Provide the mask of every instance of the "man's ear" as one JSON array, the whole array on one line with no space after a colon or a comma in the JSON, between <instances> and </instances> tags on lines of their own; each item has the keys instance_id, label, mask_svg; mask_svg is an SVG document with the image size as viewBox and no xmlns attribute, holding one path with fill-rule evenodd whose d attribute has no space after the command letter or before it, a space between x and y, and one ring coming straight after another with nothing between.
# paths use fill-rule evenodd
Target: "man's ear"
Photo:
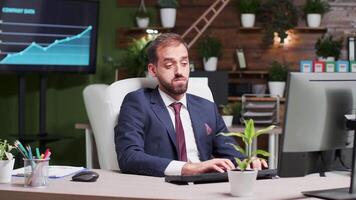
<instances>
[{"instance_id":1,"label":"man's ear","mask_svg":"<svg viewBox=\"0 0 356 200\"><path fill-rule=\"evenodd\" d=\"M148 65L148 70L149 74L153 77L156 77L157 70L155 65L151 63L149 64Z\"/></svg>"}]
</instances>

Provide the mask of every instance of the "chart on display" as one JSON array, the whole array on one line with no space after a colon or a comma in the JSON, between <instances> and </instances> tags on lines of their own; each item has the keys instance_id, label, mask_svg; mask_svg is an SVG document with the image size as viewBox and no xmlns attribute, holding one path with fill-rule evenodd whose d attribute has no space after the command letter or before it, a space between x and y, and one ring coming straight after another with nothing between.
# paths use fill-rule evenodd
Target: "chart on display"
<instances>
[{"instance_id":1,"label":"chart on display","mask_svg":"<svg viewBox=\"0 0 356 200\"><path fill-rule=\"evenodd\" d=\"M0 71L76 71L91 72L95 70L97 28L98 6L98 1L58 0L1 0L0 5L1 12L0 19Z\"/></svg>"}]
</instances>

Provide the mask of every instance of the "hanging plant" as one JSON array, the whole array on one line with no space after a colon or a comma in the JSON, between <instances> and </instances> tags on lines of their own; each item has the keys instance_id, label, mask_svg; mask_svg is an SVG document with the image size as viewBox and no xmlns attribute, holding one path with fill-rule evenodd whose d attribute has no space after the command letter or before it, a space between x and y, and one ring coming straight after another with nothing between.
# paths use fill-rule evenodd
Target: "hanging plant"
<instances>
[{"instance_id":1,"label":"hanging plant","mask_svg":"<svg viewBox=\"0 0 356 200\"><path fill-rule=\"evenodd\" d=\"M145 5L144 0L141 0L140 3L140 5L136 13L136 17L141 18L149 18L150 16L149 12L147 10Z\"/></svg>"},{"instance_id":2,"label":"hanging plant","mask_svg":"<svg viewBox=\"0 0 356 200\"><path fill-rule=\"evenodd\" d=\"M262 24L265 31L265 34L263 40L264 44L269 45L273 44L274 38L275 33L277 33L281 40L281 43L283 43L284 39L288 36L286 32L291 29L297 26L298 20L298 13L296 8L291 0L269 0L261 6L261 12L259 16L259 20Z\"/></svg>"}]
</instances>

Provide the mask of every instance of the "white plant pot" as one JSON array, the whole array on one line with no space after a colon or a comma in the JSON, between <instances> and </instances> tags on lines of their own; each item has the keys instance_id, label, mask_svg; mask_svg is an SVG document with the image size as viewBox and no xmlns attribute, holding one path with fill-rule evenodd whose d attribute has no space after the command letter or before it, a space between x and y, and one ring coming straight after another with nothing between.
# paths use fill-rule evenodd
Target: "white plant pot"
<instances>
[{"instance_id":1,"label":"white plant pot","mask_svg":"<svg viewBox=\"0 0 356 200\"><path fill-rule=\"evenodd\" d=\"M162 26L168 28L173 28L175 26L176 16L176 8L161 8L160 10L160 14L161 22Z\"/></svg>"},{"instance_id":2,"label":"white plant pot","mask_svg":"<svg viewBox=\"0 0 356 200\"><path fill-rule=\"evenodd\" d=\"M251 13L243 13L245 14L241 14L241 21L242 27L249 28L249 27L253 27L255 23L255 14Z\"/></svg>"},{"instance_id":3,"label":"white plant pot","mask_svg":"<svg viewBox=\"0 0 356 200\"><path fill-rule=\"evenodd\" d=\"M257 170L245 171L244 172L240 171L239 171L232 170L228 171L228 177L230 185L231 190L230 190L232 196L241 197L251 196L253 194L256 180L257 176Z\"/></svg>"},{"instance_id":4,"label":"white plant pot","mask_svg":"<svg viewBox=\"0 0 356 200\"><path fill-rule=\"evenodd\" d=\"M268 85L271 96L277 96L282 97L284 96L284 92L286 83L284 82L270 82L272 81L268 82Z\"/></svg>"},{"instance_id":5,"label":"white plant pot","mask_svg":"<svg viewBox=\"0 0 356 200\"><path fill-rule=\"evenodd\" d=\"M308 26L313 28L320 27L321 21L321 16L322 18L321 14L313 13L309 13L311 14L307 14L307 22Z\"/></svg>"},{"instance_id":6,"label":"white plant pot","mask_svg":"<svg viewBox=\"0 0 356 200\"><path fill-rule=\"evenodd\" d=\"M222 115L222 117L226 126L229 127L233 126L232 125L233 117L232 115Z\"/></svg>"},{"instance_id":7,"label":"white plant pot","mask_svg":"<svg viewBox=\"0 0 356 200\"><path fill-rule=\"evenodd\" d=\"M136 17L136 22L138 27L141 28L147 28L149 24L149 19L148 17L144 18L142 18Z\"/></svg>"},{"instance_id":8,"label":"white plant pot","mask_svg":"<svg viewBox=\"0 0 356 200\"><path fill-rule=\"evenodd\" d=\"M205 58L203 58L203 62L205 71L216 71L217 67L218 59L217 57L211 57L206 60Z\"/></svg>"},{"instance_id":9,"label":"white plant pot","mask_svg":"<svg viewBox=\"0 0 356 200\"><path fill-rule=\"evenodd\" d=\"M0 183L10 183L11 181L12 172L14 165L15 159L11 159L13 160L0 160Z\"/></svg>"}]
</instances>

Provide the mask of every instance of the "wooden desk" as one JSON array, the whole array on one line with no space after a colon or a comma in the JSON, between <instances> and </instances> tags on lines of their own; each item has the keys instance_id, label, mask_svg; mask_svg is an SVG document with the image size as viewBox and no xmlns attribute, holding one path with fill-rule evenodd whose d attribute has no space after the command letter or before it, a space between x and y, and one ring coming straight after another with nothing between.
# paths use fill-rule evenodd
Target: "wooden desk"
<instances>
[{"instance_id":1,"label":"wooden desk","mask_svg":"<svg viewBox=\"0 0 356 200\"><path fill-rule=\"evenodd\" d=\"M91 183L74 182L70 181L70 177L66 177L61 179L51 179L47 188L23 188L23 178L14 177L11 184L0 184L0 195L1 199L31 200L85 200L91 200L98 199L103 200L126 199L205 199L236 199L236 197L232 197L229 192L230 188L229 183L200 184L194 185L176 185L164 182L164 178L122 174L115 172L100 170L94 170L101 174L97 182ZM327 177L312 176L299 178L285 178L257 181L256 189L254 195L248 198L238 198L241 199L299 199L312 199L306 198L301 194L301 191L337 188L349 186L350 178L346 175L337 175L333 174Z\"/></svg>"}]
</instances>

